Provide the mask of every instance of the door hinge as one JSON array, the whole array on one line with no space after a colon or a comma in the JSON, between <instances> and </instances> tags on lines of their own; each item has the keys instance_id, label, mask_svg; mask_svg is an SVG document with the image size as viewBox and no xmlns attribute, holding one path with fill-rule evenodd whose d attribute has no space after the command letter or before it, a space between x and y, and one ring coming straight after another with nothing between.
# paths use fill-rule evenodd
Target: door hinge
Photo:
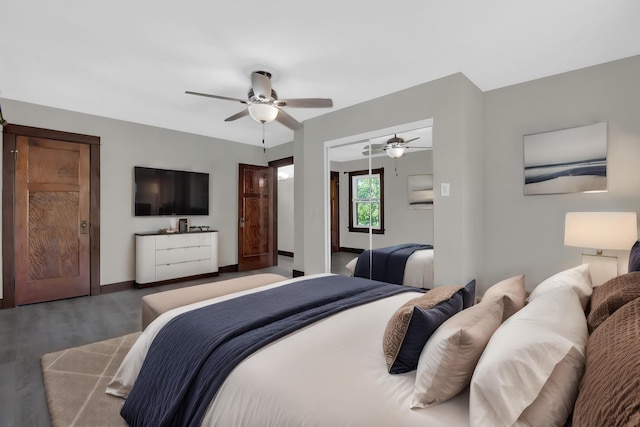
<instances>
[{"instance_id":1,"label":"door hinge","mask_svg":"<svg viewBox=\"0 0 640 427\"><path fill-rule=\"evenodd\" d=\"M12 154L13 152L14 158L14 162L18 162L17 161L18 150L17 149L15 150L10 150Z\"/></svg>"}]
</instances>

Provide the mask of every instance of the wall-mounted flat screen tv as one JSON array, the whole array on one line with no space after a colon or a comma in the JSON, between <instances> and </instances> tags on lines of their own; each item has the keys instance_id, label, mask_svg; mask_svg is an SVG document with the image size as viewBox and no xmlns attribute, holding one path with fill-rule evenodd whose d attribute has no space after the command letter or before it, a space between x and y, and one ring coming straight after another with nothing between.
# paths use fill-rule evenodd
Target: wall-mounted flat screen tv
<instances>
[{"instance_id":1,"label":"wall-mounted flat screen tv","mask_svg":"<svg viewBox=\"0 0 640 427\"><path fill-rule=\"evenodd\" d=\"M134 171L134 208L135 216L193 215L209 215L209 173L204 173L150 168L135 166Z\"/></svg>"}]
</instances>

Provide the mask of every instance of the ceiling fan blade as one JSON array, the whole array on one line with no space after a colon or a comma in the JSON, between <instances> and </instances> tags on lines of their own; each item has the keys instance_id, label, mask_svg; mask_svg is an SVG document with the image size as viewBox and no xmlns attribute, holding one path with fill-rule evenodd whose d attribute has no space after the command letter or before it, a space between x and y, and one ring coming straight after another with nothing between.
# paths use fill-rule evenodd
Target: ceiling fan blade
<instances>
[{"instance_id":1,"label":"ceiling fan blade","mask_svg":"<svg viewBox=\"0 0 640 427\"><path fill-rule=\"evenodd\" d=\"M386 144L371 144L363 147L364 149L368 149L370 148L374 150L378 150L383 149L386 147Z\"/></svg>"},{"instance_id":2,"label":"ceiling fan blade","mask_svg":"<svg viewBox=\"0 0 640 427\"><path fill-rule=\"evenodd\" d=\"M269 73L261 71L254 71L251 76L253 93L257 97L263 99L270 99L272 95L272 90L270 77L271 75Z\"/></svg>"},{"instance_id":3,"label":"ceiling fan blade","mask_svg":"<svg viewBox=\"0 0 640 427\"><path fill-rule=\"evenodd\" d=\"M235 101L240 102L247 105L248 101L247 100L243 100L238 98L233 98L224 96L208 94L190 91L185 91L186 94L194 95L213 98L218 99Z\"/></svg>"},{"instance_id":4,"label":"ceiling fan blade","mask_svg":"<svg viewBox=\"0 0 640 427\"><path fill-rule=\"evenodd\" d=\"M328 108L333 106L332 99L324 98L298 98L294 99L280 99L275 102L276 105L280 107L285 107L283 106L298 108Z\"/></svg>"},{"instance_id":5,"label":"ceiling fan blade","mask_svg":"<svg viewBox=\"0 0 640 427\"><path fill-rule=\"evenodd\" d=\"M384 149L381 148L379 149L374 148L373 150L364 150L362 153L362 155L367 156L371 153L371 155L374 155L379 154L384 152Z\"/></svg>"},{"instance_id":6,"label":"ceiling fan blade","mask_svg":"<svg viewBox=\"0 0 640 427\"><path fill-rule=\"evenodd\" d=\"M224 120L226 122L233 121L243 117L249 115L249 113L247 109L245 109L241 111L240 112L229 117Z\"/></svg>"},{"instance_id":7,"label":"ceiling fan blade","mask_svg":"<svg viewBox=\"0 0 640 427\"><path fill-rule=\"evenodd\" d=\"M290 115L283 110L279 109L278 114L275 120L276 120L291 129L294 130L302 128L302 124L295 119Z\"/></svg>"},{"instance_id":8,"label":"ceiling fan blade","mask_svg":"<svg viewBox=\"0 0 640 427\"><path fill-rule=\"evenodd\" d=\"M416 140L420 138L421 137L416 137L408 140L406 140L402 143L407 144L408 144L408 143Z\"/></svg>"}]
</instances>

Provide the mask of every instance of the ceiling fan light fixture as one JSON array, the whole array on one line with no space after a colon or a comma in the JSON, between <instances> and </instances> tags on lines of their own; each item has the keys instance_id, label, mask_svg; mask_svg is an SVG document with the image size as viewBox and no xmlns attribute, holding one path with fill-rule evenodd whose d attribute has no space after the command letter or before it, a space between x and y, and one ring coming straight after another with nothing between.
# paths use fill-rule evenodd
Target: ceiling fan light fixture
<instances>
[{"instance_id":1,"label":"ceiling fan light fixture","mask_svg":"<svg viewBox=\"0 0 640 427\"><path fill-rule=\"evenodd\" d=\"M273 122L276 118L279 112L278 108L273 105L264 103L253 103L248 106L248 110L250 115L252 119L260 123L269 123Z\"/></svg>"},{"instance_id":2,"label":"ceiling fan light fixture","mask_svg":"<svg viewBox=\"0 0 640 427\"><path fill-rule=\"evenodd\" d=\"M387 148L385 151L387 155L391 158L397 158L401 157L404 153L405 149L405 147L401 146L394 146Z\"/></svg>"}]
</instances>

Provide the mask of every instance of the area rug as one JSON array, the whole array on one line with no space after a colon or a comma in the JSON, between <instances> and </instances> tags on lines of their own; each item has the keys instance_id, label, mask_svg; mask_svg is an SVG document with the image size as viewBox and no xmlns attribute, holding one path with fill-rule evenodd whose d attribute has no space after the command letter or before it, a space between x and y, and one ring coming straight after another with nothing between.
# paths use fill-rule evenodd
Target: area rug
<instances>
[{"instance_id":1,"label":"area rug","mask_svg":"<svg viewBox=\"0 0 640 427\"><path fill-rule=\"evenodd\" d=\"M108 383L115 373L129 350L140 334L140 332L43 355L41 361L46 395L52 426L128 426L119 414L123 400L106 394L105 391Z\"/></svg>"}]
</instances>

